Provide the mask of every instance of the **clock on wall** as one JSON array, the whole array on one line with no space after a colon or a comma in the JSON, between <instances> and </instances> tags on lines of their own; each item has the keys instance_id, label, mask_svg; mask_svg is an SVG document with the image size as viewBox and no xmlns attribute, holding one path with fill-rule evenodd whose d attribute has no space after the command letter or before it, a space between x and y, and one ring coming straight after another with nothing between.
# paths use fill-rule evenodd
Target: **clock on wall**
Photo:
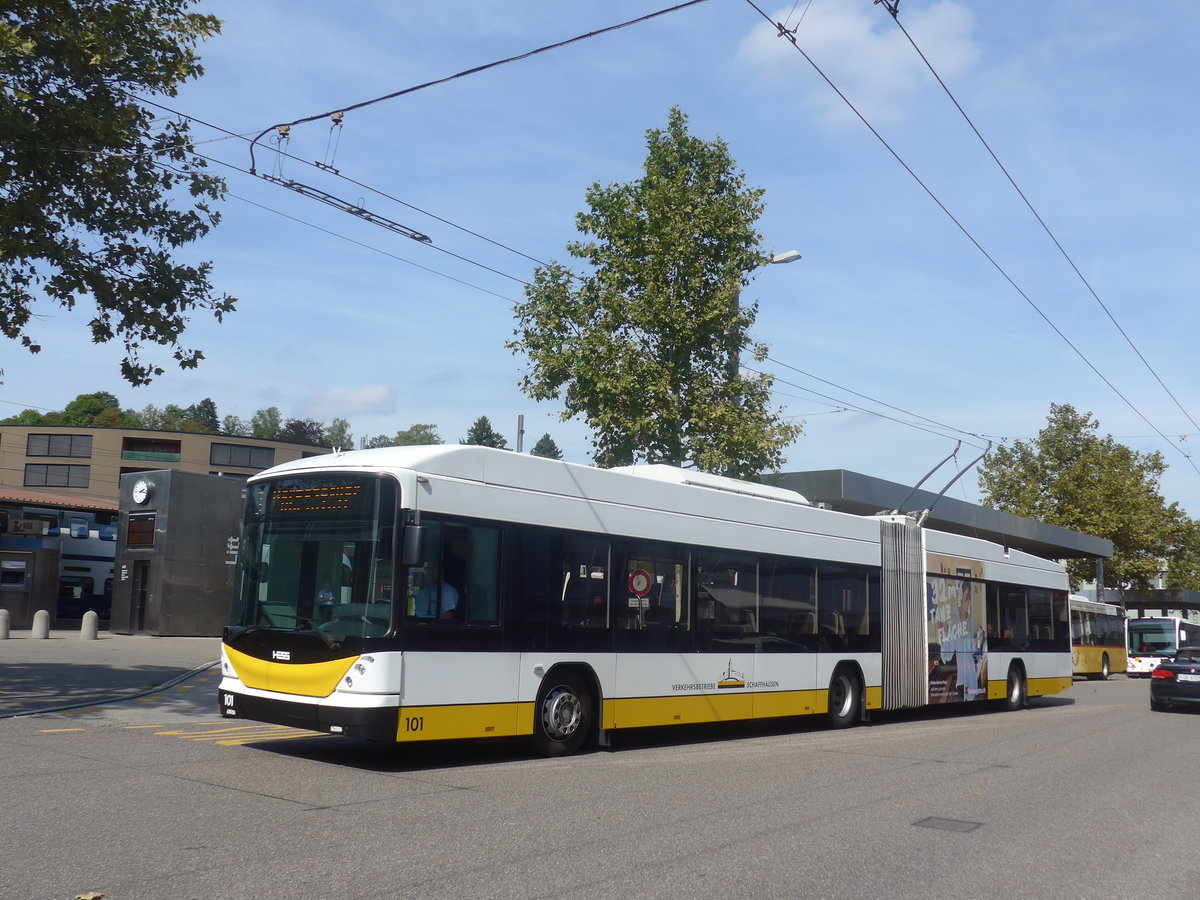
<instances>
[{"instance_id":1,"label":"clock on wall","mask_svg":"<svg viewBox=\"0 0 1200 900\"><path fill-rule=\"evenodd\" d=\"M152 492L152 484L148 481L144 479L140 479L133 484L132 493L132 498L135 503L140 505L147 502Z\"/></svg>"}]
</instances>

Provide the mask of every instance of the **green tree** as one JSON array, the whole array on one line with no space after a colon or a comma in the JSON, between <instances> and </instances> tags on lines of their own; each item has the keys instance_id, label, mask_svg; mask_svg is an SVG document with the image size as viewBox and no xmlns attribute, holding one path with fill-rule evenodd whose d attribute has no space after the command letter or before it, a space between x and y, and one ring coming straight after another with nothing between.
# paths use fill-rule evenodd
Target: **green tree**
<instances>
[{"instance_id":1,"label":"green tree","mask_svg":"<svg viewBox=\"0 0 1200 900\"><path fill-rule=\"evenodd\" d=\"M230 436L248 436L249 433L248 428L241 418L235 415L227 415L222 419L220 433Z\"/></svg>"},{"instance_id":2,"label":"green tree","mask_svg":"<svg viewBox=\"0 0 1200 900\"><path fill-rule=\"evenodd\" d=\"M278 433L278 440L321 446L325 446L327 442L323 423L310 419L303 419L289 418L283 424Z\"/></svg>"},{"instance_id":3,"label":"green tree","mask_svg":"<svg viewBox=\"0 0 1200 900\"><path fill-rule=\"evenodd\" d=\"M530 452L530 455L543 457L558 460L562 460L563 456L562 452L555 442L554 442L549 433L545 433L537 442Z\"/></svg>"},{"instance_id":4,"label":"green tree","mask_svg":"<svg viewBox=\"0 0 1200 900\"><path fill-rule=\"evenodd\" d=\"M35 410L30 409L26 409L16 415L0 420L0 424L7 425L18 425L37 426L46 424L44 414Z\"/></svg>"},{"instance_id":5,"label":"green tree","mask_svg":"<svg viewBox=\"0 0 1200 900\"><path fill-rule=\"evenodd\" d=\"M435 425L428 423L417 423L404 430L398 432L393 439L393 446L439 445L444 443Z\"/></svg>"},{"instance_id":6,"label":"green tree","mask_svg":"<svg viewBox=\"0 0 1200 900\"><path fill-rule=\"evenodd\" d=\"M255 412L251 419L249 429L252 437L267 439L277 439L279 434L282 422L280 411L277 407L272 406Z\"/></svg>"},{"instance_id":7,"label":"green tree","mask_svg":"<svg viewBox=\"0 0 1200 900\"><path fill-rule=\"evenodd\" d=\"M180 368L193 368L204 354L178 344L189 317L197 310L208 310L219 320L234 308L234 298L214 293L210 280L211 263L185 264L172 261L171 252L204 236L219 219L208 203L223 196L224 181L205 172L205 162L195 155L187 121L176 116L159 120L140 96L175 96L180 85L203 74L194 47L220 30L216 17L186 12L194 0L41 0L4 4L0 21L0 205L0 332L36 353L41 348L29 327L36 303L48 303L71 309L86 297L95 305L89 324L93 342L123 341L122 375L132 384L145 384L164 370L140 357L143 343L170 347Z\"/></svg>"},{"instance_id":8,"label":"green tree","mask_svg":"<svg viewBox=\"0 0 1200 900\"><path fill-rule=\"evenodd\" d=\"M781 465L783 450L802 430L770 408L771 376L741 372L740 359L745 350L760 363L768 348L749 339L758 304L743 306L739 297L755 270L769 262L754 224L763 210L762 189L749 189L722 139L705 141L688 134L686 115L672 108L666 129L647 131L648 152L642 179L626 184L592 185L585 195L590 211L576 215L577 230L595 239L568 243L567 252L588 264L592 273L580 276L558 263L536 268L524 302L516 306L517 325L508 348L527 357L529 366L519 385L534 400L562 399L562 420L581 416L591 430L595 461L604 467L646 460L746 478Z\"/></svg>"},{"instance_id":9,"label":"green tree","mask_svg":"<svg viewBox=\"0 0 1200 900\"><path fill-rule=\"evenodd\" d=\"M147 404L140 413L144 428L151 430L160 430L165 419L163 411L158 407L153 404Z\"/></svg>"},{"instance_id":10,"label":"green tree","mask_svg":"<svg viewBox=\"0 0 1200 900\"><path fill-rule=\"evenodd\" d=\"M1018 441L993 451L979 468L979 484L984 505L1112 541L1114 546L1113 558L1104 562L1105 587L1148 590L1163 560L1168 558L1184 518L1176 503L1168 505L1159 492L1159 481L1166 468L1160 453L1137 453L1109 436L1097 436L1099 424L1089 413L1078 413L1071 405L1051 405L1047 424L1031 442ZM1077 584L1095 577L1092 560L1074 560L1067 563L1071 579Z\"/></svg>"},{"instance_id":11,"label":"green tree","mask_svg":"<svg viewBox=\"0 0 1200 900\"><path fill-rule=\"evenodd\" d=\"M62 424L74 427L90 427L94 425L95 421L104 411L112 409L117 411L118 417L120 412L120 404L118 399L110 393L103 392L79 395L63 409Z\"/></svg>"},{"instance_id":12,"label":"green tree","mask_svg":"<svg viewBox=\"0 0 1200 900\"><path fill-rule=\"evenodd\" d=\"M1165 588L1175 590L1200 590L1200 522L1184 517L1177 527L1172 550L1168 556Z\"/></svg>"},{"instance_id":13,"label":"green tree","mask_svg":"<svg viewBox=\"0 0 1200 900\"><path fill-rule=\"evenodd\" d=\"M354 439L349 430L351 424L343 418L334 418L325 432L326 444L331 447L345 450L354 448Z\"/></svg>"},{"instance_id":14,"label":"green tree","mask_svg":"<svg viewBox=\"0 0 1200 900\"><path fill-rule=\"evenodd\" d=\"M220 421L216 404L211 398L206 398L184 410L184 418L195 422L202 428L203 432L215 434L220 432Z\"/></svg>"},{"instance_id":15,"label":"green tree","mask_svg":"<svg viewBox=\"0 0 1200 900\"><path fill-rule=\"evenodd\" d=\"M506 439L494 430L487 416L481 416L473 423L465 437L460 440L460 444L490 447L501 449L508 449Z\"/></svg>"},{"instance_id":16,"label":"green tree","mask_svg":"<svg viewBox=\"0 0 1200 900\"><path fill-rule=\"evenodd\" d=\"M365 445L365 449L374 449L395 446L394 438L387 435L377 435L366 440Z\"/></svg>"}]
</instances>

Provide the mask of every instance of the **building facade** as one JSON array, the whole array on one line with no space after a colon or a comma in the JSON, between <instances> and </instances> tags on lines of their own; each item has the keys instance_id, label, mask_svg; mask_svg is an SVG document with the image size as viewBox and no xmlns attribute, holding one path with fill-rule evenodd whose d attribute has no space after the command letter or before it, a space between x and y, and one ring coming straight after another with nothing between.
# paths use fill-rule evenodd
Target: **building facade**
<instances>
[{"instance_id":1,"label":"building facade","mask_svg":"<svg viewBox=\"0 0 1200 900\"><path fill-rule=\"evenodd\" d=\"M275 464L330 452L327 448L254 438L155 430L53 426L0 425L0 489L42 491L89 500L117 503L121 475L145 471L173 469L196 474L219 475L243 479Z\"/></svg>"},{"instance_id":2,"label":"building facade","mask_svg":"<svg viewBox=\"0 0 1200 900\"><path fill-rule=\"evenodd\" d=\"M109 618L116 560L121 550L117 540L121 476L154 471L170 485L170 469L191 475L220 476L235 484L274 464L329 452L326 448L262 439L136 429L4 425L0 427L0 608L8 612L12 627L28 627L37 610L47 610L56 623L78 619L90 608L104 620ZM224 528L236 527L236 515L229 515L223 505L200 502L172 520L177 529L194 537L199 524L216 515ZM183 604L166 607L177 614L158 620L152 603L146 628L181 628ZM212 625L206 619L191 626L194 633L211 633ZM181 553L172 558L182 572L189 571ZM196 558L203 558L207 547L194 547Z\"/></svg>"}]
</instances>

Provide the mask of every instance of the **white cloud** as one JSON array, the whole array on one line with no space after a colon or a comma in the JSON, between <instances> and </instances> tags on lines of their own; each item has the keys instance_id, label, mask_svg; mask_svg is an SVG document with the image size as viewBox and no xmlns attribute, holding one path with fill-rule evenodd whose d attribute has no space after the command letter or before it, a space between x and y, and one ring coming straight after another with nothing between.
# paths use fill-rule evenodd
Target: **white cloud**
<instances>
[{"instance_id":1,"label":"white cloud","mask_svg":"<svg viewBox=\"0 0 1200 900\"><path fill-rule=\"evenodd\" d=\"M359 414L389 413L396 409L396 400L392 388L380 385L355 388L338 388L316 393L309 398L306 405L314 416L323 421L330 420L335 417L346 418Z\"/></svg>"},{"instance_id":2,"label":"white cloud","mask_svg":"<svg viewBox=\"0 0 1200 900\"><path fill-rule=\"evenodd\" d=\"M916 93L935 85L923 62L899 28L879 6L841 2L825 2L811 6L795 32L798 45L872 124L885 125L903 121L910 113ZM737 57L773 83L800 91L800 102L815 111L819 119L833 126L855 118L842 100L791 45L765 21L742 40ZM974 17L968 9L953 2L943 2L901 13L904 27L943 79L953 78L968 70L980 53L972 35ZM774 14L774 21L783 21L789 12L788 7Z\"/></svg>"}]
</instances>

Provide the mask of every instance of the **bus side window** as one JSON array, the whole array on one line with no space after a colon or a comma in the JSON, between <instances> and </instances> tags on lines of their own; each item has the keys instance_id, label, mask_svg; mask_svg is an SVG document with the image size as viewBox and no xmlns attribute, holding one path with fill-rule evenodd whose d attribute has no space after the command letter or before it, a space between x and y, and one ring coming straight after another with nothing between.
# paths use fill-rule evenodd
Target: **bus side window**
<instances>
[{"instance_id":1,"label":"bus side window","mask_svg":"<svg viewBox=\"0 0 1200 900\"><path fill-rule=\"evenodd\" d=\"M557 599L560 624L569 627L592 628L606 628L608 623L608 545L606 541L589 536L563 536L559 549L560 593Z\"/></svg>"}]
</instances>

